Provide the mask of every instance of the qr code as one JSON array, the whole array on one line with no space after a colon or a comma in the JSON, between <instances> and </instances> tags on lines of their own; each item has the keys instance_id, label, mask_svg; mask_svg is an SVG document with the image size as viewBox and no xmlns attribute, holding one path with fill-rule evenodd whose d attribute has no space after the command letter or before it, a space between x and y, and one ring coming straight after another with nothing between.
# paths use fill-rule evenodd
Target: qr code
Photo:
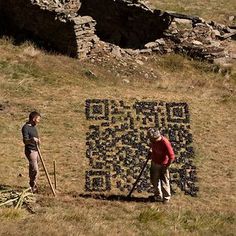
<instances>
[{"instance_id":1,"label":"qr code","mask_svg":"<svg viewBox=\"0 0 236 236\"><path fill-rule=\"evenodd\" d=\"M104 192L113 190L117 190L128 193L131 189L141 170L145 162L150 149L148 143L147 130L152 127L156 127L160 129L161 133L169 139L173 147L176 157L175 163L170 168L172 190L174 191L179 188L187 194L196 196L198 189L195 184L197 180L196 172L196 168L193 164L194 157L193 142L190 126L190 116L188 104L183 102L143 101L128 102L104 99L89 99L85 101L85 113L88 124L88 131L86 134L86 156L89 164L85 174L85 190L89 192ZM136 187L137 193L150 192L154 191L150 182L150 164L149 162Z\"/></svg>"}]
</instances>

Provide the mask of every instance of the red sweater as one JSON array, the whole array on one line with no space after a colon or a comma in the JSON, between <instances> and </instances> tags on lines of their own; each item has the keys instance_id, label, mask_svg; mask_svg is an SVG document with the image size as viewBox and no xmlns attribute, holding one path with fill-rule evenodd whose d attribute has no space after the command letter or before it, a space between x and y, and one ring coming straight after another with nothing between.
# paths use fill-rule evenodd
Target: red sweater
<instances>
[{"instance_id":1,"label":"red sweater","mask_svg":"<svg viewBox=\"0 0 236 236\"><path fill-rule=\"evenodd\" d=\"M163 136L162 135L162 139L160 141L156 141L151 144L152 152L151 157L152 161L156 163L157 164L163 165L170 164L170 160L171 162L175 160L175 157L173 149L171 145L171 144L168 139Z\"/></svg>"}]
</instances>

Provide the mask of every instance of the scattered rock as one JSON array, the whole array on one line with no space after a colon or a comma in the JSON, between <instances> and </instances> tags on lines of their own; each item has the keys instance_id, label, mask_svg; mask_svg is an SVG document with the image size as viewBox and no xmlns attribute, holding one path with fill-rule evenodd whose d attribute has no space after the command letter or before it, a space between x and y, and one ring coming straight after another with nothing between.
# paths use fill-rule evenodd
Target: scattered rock
<instances>
[{"instance_id":1,"label":"scattered rock","mask_svg":"<svg viewBox=\"0 0 236 236\"><path fill-rule=\"evenodd\" d=\"M111 52L114 56L118 57L122 57L121 50L122 49L118 46L113 46L111 50Z\"/></svg>"},{"instance_id":2,"label":"scattered rock","mask_svg":"<svg viewBox=\"0 0 236 236\"><path fill-rule=\"evenodd\" d=\"M21 25L27 28L23 29L35 35L42 35L48 44L55 48L64 54L82 59L92 57L91 62L93 63L103 61L97 57L102 57L105 52L119 59L122 66L127 66L126 62L121 60L123 58L133 58L142 53L142 55L155 53L162 54L174 52L181 53L188 55L193 58L215 62L215 59L225 57L235 59L235 54L229 53L226 46L221 43L236 38L236 32L234 28L212 21L206 21L200 17L181 14L174 12L162 12L158 10L152 10L144 4L138 1L122 0L124 6L142 13L139 17L143 20L144 24L155 19L166 19L162 27L156 27L148 28L147 32L143 30L144 38L149 34L153 36L153 29L160 31L157 39L152 37L149 42L143 41L142 48L134 49L128 48L124 49L117 45L122 43L127 46L125 40L133 40L135 45L139 43L139 39L136 34L140 29L129 32L129 39L125 38L124 32L122 29L112 31L113 27L111 27L111 38L116 45L110 43L102 42L98 37L96 33L96 26L97 22L89 15L85 16L78 15L81 5L81 0L14 0L10 1L0 0L1 10L8 9L6 15L10 14L6 21L18 22L14 19L21 19ZM31 48L26 48L24 54L34 58L38 52ZM13 1L21 11L13 9L11 5ZM91 78L97 77L93 73L87 72L87 76ZM131 22L138 20L133 17L129 16L128 21ZM32 14L27 17L21 17L30 10ZM142 60L136 59L135 62L140 65L143 65ZM233 22L236 16L229 16L229 21ZM43 28L38 24L39 19L43 20ZM56 34L57 37L50 38L48 32L52 35ZM32 17L37 14L38 18Z\"/></svg>"},{"instance_id":3,"label":"scattered rock","mask_svg":"<svg viewBox=\"0 0 236 236\"><path fill-rule=\"evenodd\" d=\"M177 26L182 27L188 28L192 28L192 24L193 24L192 20L188 19L183 19L175 18L174 21L175 22L177 23Z\"/></svg>"},{"instance_id":4,"label":"scattered rock","mask_svg":"<svg viewBox=\"0 0 236 236\"><path fill-rule=\"evenodd\" d=\"M123 79L122 81L125 83L129 84L131 82L127 79Z\"/></svg>"},{"instance_id":5,"label":"scattered rock","mask_svg":"<svg viewBox=\"0 0 236 236\"><path fill-rule=\"evenodd\" d=\"M221 35L219 31L217 30L212 30L212 34L213 33L215 37L220 37Z\"/></svg>"},{"instance_id":6,"label":"scattered rock","mask_svg":"<svg viewBox=\"0 0 236 236\"><path fill-rule=\"evenodd\" d=\"M158 43L158 45L166 45L166 43L164 39L162 38L158 39L154 42Z\"/></svg>"},{"instance_id":7,"label":"scattered rock","mask_svg":"<svg viewBox=\"0 0 236 236\"><path fill-rule=\"evenodd\" d=\"M156 42L148 42L150 43L145 44L145 48L149 49L150 48L154 48L158 46L158 43Z\"/></svg>"},{"instance_id":8,"label":"scattered rock","mask_svg":"<svg viewBox=\"0 0 236 236\"><path fill-rule=\"evenodd\" d=\"M140 61L142 60L136 59L135 62L140 65L144 65L144 62Z\"/></svg>"},{"instance_id":9,"label":"scattered rock","mask_svg":"<svg viewBox=\"0 0 236 236\"><path fill-rule=\"evenodd\" d=\"M233 59L236 59L236 53L230 53L230 57Z\"/></svg>"},{"instance_id":10,"label":"scattered rock","mask_svg":"<svg viewBox=\"0 0 236 236\"><path fill-rule=\"evenodd\" d=\"M139 49L133 50L135 49L124 49L124 50L127 54L131 56L135 56L139 54L140 54L140 50Z\"/></svg>"},{"instance_id":11,"label":"scattered rock","mask_svg":"<svg viewBox=\"0 0 236 236\"><path fill-rule=\"evenodd\" d=\"M229 18L229 21L234 21L236 18L235 16L229 16L228 20Z\"/></svg>"},{"instance_id":12,"label":"scattered rock","mask_svg":"<svg viewBox=\"0 0 236 236\"><path fill-rule=\"evenodd\" d=\"M148 48L150 49L142 49L141 48L140 53L145 54L151 54L152 53L152 49Z\"/></svg>"},{"instance_id":13,"label":"scattered rock","mask_svg":"<svg viewBox=\"0 0 236 236\"><path fill-rule=\"evenodd\" d=\"M194 41L193 39L192 44L197 45L203 45L203 43L199 41L195 40Z\"/></svg>"}]
</instances>

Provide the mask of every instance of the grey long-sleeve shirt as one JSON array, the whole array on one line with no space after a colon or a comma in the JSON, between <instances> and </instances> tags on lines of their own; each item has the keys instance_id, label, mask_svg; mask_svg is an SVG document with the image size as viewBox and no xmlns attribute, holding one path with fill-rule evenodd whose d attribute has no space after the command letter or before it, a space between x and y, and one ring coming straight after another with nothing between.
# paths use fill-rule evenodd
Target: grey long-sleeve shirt
<instances>
[{"instance_id":1,"label":"grey long-sleeve shirt","mask_svg":"<svg viewBox=\"0 0 236 236\"><path fill-rule=\"evenodd\" d=\"M35 126L33 126L29 123L26 123L22 128L23 141L24 140L30 140L34 137L39 138L38 132ZM27 144L25 145L25 149L29 151L31 150L35 150L36 151L37 149L36 144L32 142L33 143Z\"/></svg>"}]
</instances>

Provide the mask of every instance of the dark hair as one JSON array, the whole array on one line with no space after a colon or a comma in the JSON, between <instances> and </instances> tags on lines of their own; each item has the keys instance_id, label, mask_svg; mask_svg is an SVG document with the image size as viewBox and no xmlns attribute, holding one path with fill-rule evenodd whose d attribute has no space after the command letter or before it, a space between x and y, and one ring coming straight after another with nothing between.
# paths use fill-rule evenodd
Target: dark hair
<instances>
[{"instance_id":1,"label":"dark hair","mask_svg":"<svg viewBox=\"0 0 236 236\"><path fill-rule=\"evenodd\" d=\"M41 116L40 113L36 112L38 111L34 111L30 113L29 116L29 120L32 121L35 117L40 116Z\"/></svg>"}]
</instances>

